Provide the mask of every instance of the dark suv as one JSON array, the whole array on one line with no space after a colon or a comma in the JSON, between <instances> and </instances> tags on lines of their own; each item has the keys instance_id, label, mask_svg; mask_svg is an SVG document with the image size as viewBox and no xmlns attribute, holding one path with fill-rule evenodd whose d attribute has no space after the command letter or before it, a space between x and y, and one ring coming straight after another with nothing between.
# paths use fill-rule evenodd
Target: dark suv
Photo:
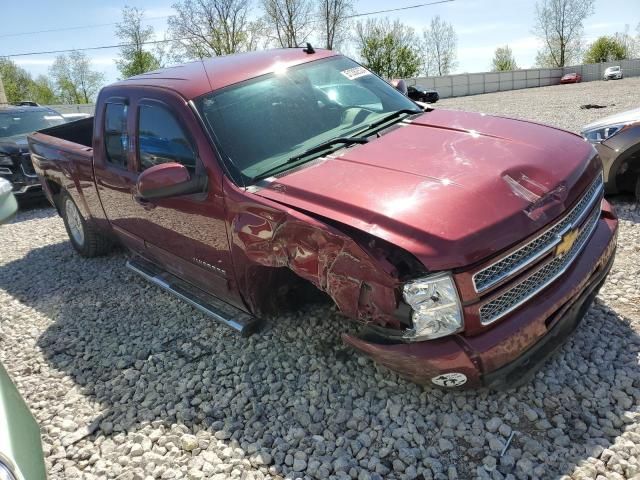
<instances>
[{"instance_id":1,"label":"dark suv","mask_svg":"<svg viewBox=\"0 0 640 480\"><path fill-rule=\"evenodd\" d=\"M27 144L27 135L35 131L60 124L65 123L65 119L56 111L46 107L25 105L0 108L0 177L5 178L12 183L14 194L19 197L33 196L42 194L41 184L33 168Z\"/></svg>"}]
</instances>

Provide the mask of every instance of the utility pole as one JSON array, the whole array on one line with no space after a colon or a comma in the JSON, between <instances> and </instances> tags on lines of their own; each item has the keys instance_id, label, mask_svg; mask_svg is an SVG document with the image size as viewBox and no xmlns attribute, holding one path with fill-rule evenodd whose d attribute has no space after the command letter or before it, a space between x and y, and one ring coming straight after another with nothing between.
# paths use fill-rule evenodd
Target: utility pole
<instances>
[{"instance_id":1,"label":"utility pole","mask_svg":"<svg viewBox=\"0 0 640 480\"><path fill-rule=\"evenodd\" d=\"M4 88L3 81L2 82L2 77L0 74L0 106L6 106L8 103Z\"/></svg>"}]
</instances>

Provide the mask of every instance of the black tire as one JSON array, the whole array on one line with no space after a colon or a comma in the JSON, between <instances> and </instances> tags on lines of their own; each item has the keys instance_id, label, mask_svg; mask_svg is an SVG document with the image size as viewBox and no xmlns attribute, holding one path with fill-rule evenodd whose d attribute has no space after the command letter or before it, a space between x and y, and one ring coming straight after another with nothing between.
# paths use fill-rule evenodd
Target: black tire
<instances>
[{"instance_id":1,"label":"black tire","mask_svg":"<svg viewBox=\"0 0 640 480\"><path fill-rule=\"evenodd\" d=\"M635 197L638 202L640 202L640 174L639 174L636 179L635 192Z\"/></svg>"},{"instance_id":2,"label":"black tire","mask_svg":"<svg viewBox=\"0 0 640 480\"><path fill-rule=\"evenodd\" d=\"M90 258L105 255L111 250L112 244L109 238L97 230L95 226L85 220L77 206L68 193L64 192L59 196L59 208L71 243L73 247L81 256Z\"/></svg>"}]
</instances>

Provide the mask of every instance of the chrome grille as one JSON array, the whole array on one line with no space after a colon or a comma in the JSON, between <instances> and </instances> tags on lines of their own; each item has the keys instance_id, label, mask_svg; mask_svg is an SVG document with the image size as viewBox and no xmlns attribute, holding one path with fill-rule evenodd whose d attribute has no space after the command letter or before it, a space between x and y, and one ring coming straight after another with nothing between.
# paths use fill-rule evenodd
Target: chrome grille
<instances>
[{"instance_id":1,"label":"chrome grille","mask_svg":"<svg viewBox=\"0 0 640 480\"><path fill-rule=\"evenodd\" d=\"M597 225L601 212L598 206L593 211L584 224L572 248L564 255L555 258L500 296L484 305L480 309L480 322L485 325L493 322L512 311L544 289L565 272L573 262L585 245Z\"/></svg>"},{"instance_id":2,"label":"chrome grille","mask_svg":"<svg viewBox=\"0 0 640 480\"><path fill-rule=\"evenodd\" d=\"M563 233L567 230L581 222L591 209L594 204L601 196L603 188L603 180L600 174L597 179L592 183L580 200L568 214L561 220L528 243L497 262L474 274L473 281L476 292L480 293L499 283L505 279L521 270L550 251L558 244Z\"/></svg>"}]
</instances>

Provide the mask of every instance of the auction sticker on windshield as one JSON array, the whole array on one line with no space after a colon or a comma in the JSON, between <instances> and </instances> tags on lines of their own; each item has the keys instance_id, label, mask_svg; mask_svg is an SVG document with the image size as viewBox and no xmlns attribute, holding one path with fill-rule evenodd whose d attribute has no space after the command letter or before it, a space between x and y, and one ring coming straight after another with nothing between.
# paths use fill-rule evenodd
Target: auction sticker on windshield
<instances>
[{"instance_id":1,"label":"auction sticker on windshield","mask_svg":"<svg viewBox=\"0 0 640 480\"><path fill-rule=\"evenodd\" d=\"M341 74L350 80L353 80L371 74L368 70L363 67L359 66L360 67L355 67L345 70L341 71Z\"/></svg>"}]
</instances>

